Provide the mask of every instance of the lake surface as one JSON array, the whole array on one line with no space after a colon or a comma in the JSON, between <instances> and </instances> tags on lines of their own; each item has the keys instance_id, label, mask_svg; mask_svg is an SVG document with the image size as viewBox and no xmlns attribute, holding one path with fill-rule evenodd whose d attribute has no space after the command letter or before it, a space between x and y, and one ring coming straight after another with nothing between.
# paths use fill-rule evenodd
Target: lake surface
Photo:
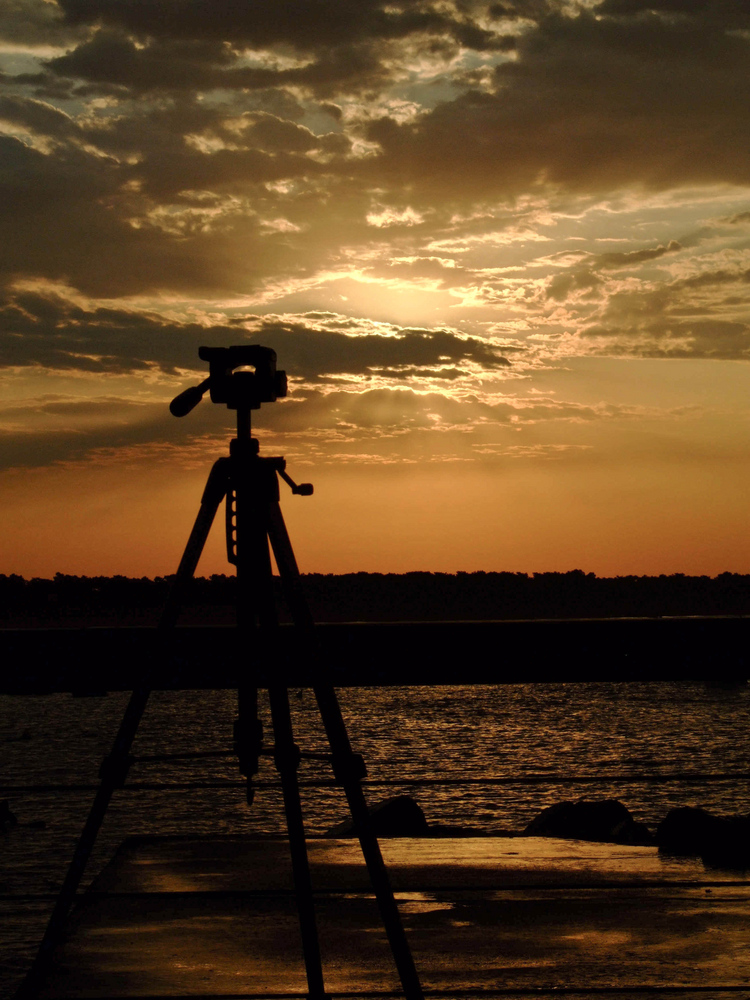
<instances>
[{"instance_id":1,"label":"lake surface","mask_svg":"<svg viewBox=\"0 0 750 1000\"><path fill-rule=\"evenodd\" d=\"M366 792L371 803L405 791L415 796L431 823L466 826L488 834L523 828L543 807L564 799L616 797L653 830L671 806L696 804L722 814L750 813L750 782L742 779L710 781L709 774L748 773L750 688L716 688L697 683L590 683L493 686L345 689L339 695L354 748L365 756L371 782L418 781L417 786L375 785ZM30 962L92 797L92 791L4 793L20 823L0 836L0 917L3 922L0 989L8 996ZM95 783L101 759L108 751L128 696L119 694L101 698L0 696L0 733L3 785ZM282 834L285 826L279 790L261 787L249 808L241 787L118 792L105 822L86 881L100 869L124 837L133 834ZM235 708L233 692L157 692L152 695L134 750L137 755L229 749ZM135 767L131 771L132 782L236 781L236 761L232 757ZM309 834L321 834L347 814L343 796L336 788L303 788L303 805ZM292 690L290 703L301 749L326 748L312 692ZM325 763L302 762L301 781L331 778ZM261 761L260 782L275 780L272 760ZM268 741L272 740L268 707L262 696L262 715ZM648 781L648 777L684 776L682 780ZM458 783L493 779L499 784ZM706 780L683 780L700 772Z\"/></svg>"}]
</instances>

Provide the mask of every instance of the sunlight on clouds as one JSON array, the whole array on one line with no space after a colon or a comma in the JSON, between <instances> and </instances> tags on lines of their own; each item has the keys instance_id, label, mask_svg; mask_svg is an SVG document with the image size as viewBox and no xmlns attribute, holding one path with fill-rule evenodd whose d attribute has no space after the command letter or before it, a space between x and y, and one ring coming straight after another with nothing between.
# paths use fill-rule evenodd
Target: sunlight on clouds
<instances>
[{"instance_id":1,"label":"sunlight on clouds","mask_svg":"<svg viewBox=\"0 0 750 1000\"><path fill-rule=\"evenodd\" d=\"M207 155L214 154L220 150L238 148L216 135L206 134L185 134L184 139L185 143L200 152Z\"/></svg>"},{"instance_id":2,"label":"sunlight on clouds","mask_svg":"<svg viewBox=\"0 0 750 1000\"><path fill-rule=\"evenodd\" d=\"M402 210L392 207L384 207L378 212L374 211L367 214L366 218L369 225L379 228L400 225L411 226L421 224L424 220L424 216L408 206Z\"/></svg>"},{"instance_id":3,"label":"sunlight on clouds","mask_svg":"<svg viewBox=\"0 0 750 1000\"><path fill-rule=\"evenodd\" d=\"M264 228L272 231L281 232L301 232L302 228L289 220L282 218L276 218L274 219L267 219L261 220L260 225Z\"/></svg>"},{"instance_id":4,"label":"sunlight on clouds","mask_svg":"<svg viewBox=\"0 0 750 1000\"><path fill-rule=\"evenodd\" d=\"M546 235L528 228L515 228L509 227L509 229L435 240L428 244L426 248L428 251L463 253L480 248L497 246L502 247L516 243L550 242L552 238Z\"/></svg>"},{"instance_id":5,"label":"sunlight on clouds","mask_svg":"<svg viewBox=\"0 0 750 1000\"><path fill-rule=\"evenodd\" d=\"M750 110L736 96L750 85L750 16L741 5L600 0L386 3L345 4L332 21L306 0L291 0L282 19L274 8L174 0L167 20L157 0L115 5L101 0L19 0L0 16L0 186L0 376L6 401L0 413L0 460L17 499L46 471L59 486L61 471L118 502L129 481L147 510L147 476L173 465L190 484L231 432L233 414L206 403L182 422L165 410L170 396L205 373L196 351L201 344L260 343L273 347L289 375L291 396L253 416L265 446L323 470L322 505L342 537L296 506L293 515L320 568L502 568L517 556L518 568L551 567L585 550L599 568L632 566L636 551L643 567L720 566L696 540L707 522L721 559L734 558L729 536L742 521L750 429L750 180L746 144ZM466 477L466 498L450 497L455 523L470 521L482 544L435 512L434 491L456 489L449 466ZM498 508L508 509L519 542L501 538L496 526ZM46 514L75 502L69 486L50 492ZM381 476L392 511L378 515ZM373 528L367 546L357 539L365 515ZM623 523L636 533L632 547L621 541ZM90 514L105 524L104 509L92 500ZM13 525L28 524L17 505Z\"/></svg>"}]
</instances>

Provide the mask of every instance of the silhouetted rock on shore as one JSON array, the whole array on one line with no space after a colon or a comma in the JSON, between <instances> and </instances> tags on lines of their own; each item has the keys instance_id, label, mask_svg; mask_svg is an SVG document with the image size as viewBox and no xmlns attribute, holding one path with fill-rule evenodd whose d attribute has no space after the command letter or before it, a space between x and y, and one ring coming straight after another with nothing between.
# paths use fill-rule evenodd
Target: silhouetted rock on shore
<instances>
[{"instance_id":1,"label":"silhouetted rock on shore","mask_svg":"<svg viewBox=\"0 0 750 1000\"><path fill-rule=\"evenodd\" d=\"M380 837L418 837L430 835L430 829L422 809L414 799L407 795L402 795L385 800L370 807L370 814L375 834ZM327 830L325 836L330 837L351 837L355 835L352 819L346 819Z\"/></svg>"},{"instance_id":2,"label":"silhouetted rock on shore","mask_svg":"<svg viewBox=\"0 0 750 1000\"><path fill-rule=\"evenodd\" d=\"M494 836L527 836L572 839L629 846L657 846L661 853L686 856L700 856L706 866L736 870L750 870L750 816L717 817L696 806L671 809L660 825L654 838L646 825L635 821L626 806L617 800L582 800L557 803L544 809L519 833L504 830L495 832ZM456 837L487 836L486 831L469 827L428 823L420 806L411 796L403 795L384 800L370 808L375 834L380 837ZM326 831L326 837L351 837L355 835L352 819L347 818Z\"/></svg>"},{"instance_id":3,"label":"silhouetted rock on shore","mask_svg":"<svg viewBox=\"0 0 750 1000\"><path fill-rule=\"evenodd\" d=\"M699 856L706 845L718 834L723 820L698 807L685 806L671 809L657 828L655 840L661 853L682 856Z\"/></svg>"},{"instance_id":4,"label":"silhouetted rock on shore","mask_svg":"<svg viewBox=\"0 0 750 1000\"><path fill-rule=\"evenodd\" d=\"M671 810L659 825L656 835L656 841L660 852L676 855L700 856L706 866L721 868L745 870L750 868L750 816L717 817L699 807L679 807Z\"/></svg>"},{"instance_id":5,"label":"silhouetted rock on shore","mask_svg":"<svg viewBox=\"0 0 750 1000\"><path fill-rule=\"evenodd\" d=\"M624 805L616 800L601 800L595 801L580 800L557 803L545 809L523 830L522 835L604 842L628 845L651 845L654 840L645 824L637 823Z\"/></svg>"}]
</instances>

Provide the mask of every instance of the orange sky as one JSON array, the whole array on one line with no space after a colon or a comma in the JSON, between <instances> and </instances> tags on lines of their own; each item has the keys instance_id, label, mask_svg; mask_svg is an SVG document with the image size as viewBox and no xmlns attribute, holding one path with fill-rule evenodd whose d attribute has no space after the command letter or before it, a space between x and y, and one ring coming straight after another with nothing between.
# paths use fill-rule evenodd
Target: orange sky
<instances>
[{"instance_id":1,"label":"orange sky","mask_svg":"<svg viewBox=\"0 0 750 1000\"><path fill-rule=\"evenodd\" d=\"M197 346L259 343L273 347L290 378L289 398L263 407L257 425L264 454L286 454L293 476L315 482L315 496L282 500L301 567L308 571L586 570L601 574L750 572L747 532L750 314L750 102L750 11L722 0L509 0L498 2L263 0L241 9L226 0L174 0L167 10L156 0L19 0L0 17L0 470L0 572L153 575L174 572L211 462L226 450L233 415L207 401L181 421L166 410L171 397L206 374ZM227 571L218 531L199 572Z\"/></svg>"}]
</instances>

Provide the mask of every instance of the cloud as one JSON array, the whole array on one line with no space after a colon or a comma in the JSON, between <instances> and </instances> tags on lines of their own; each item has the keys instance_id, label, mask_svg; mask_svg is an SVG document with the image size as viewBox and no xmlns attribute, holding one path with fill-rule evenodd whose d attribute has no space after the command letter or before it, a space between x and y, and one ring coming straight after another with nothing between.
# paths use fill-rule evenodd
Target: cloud
<instances>
[{"instance_id":1,"label":"cloud","mask_svg":"<svg viewBox=\"0 0 750 1000\"><path fill-rule=\"evenodd\" d=\"M495 35L470 17L482 8L477 4L432 3L428 2L395 4L381 0L361 0L355 6L344 0L259 0L250 6L238 5L230 0L157 0L121 0L116 5L104 0L57 0L69 25L101 24L123 28L140 38L219 39L237 46L264 47L290 46L303 53L377 40L391 40L419 34L451 37L463 45L481 50L493 47Z\"/></svg>"},{"instance_id":2,"label":"cloud","mask_svg":"<svg viewBox=\"0 0 750 1000\"><path fill-rule=\"evenodd\" d=\"M750 181L750 155L743 139L749 106L735 95L750 84L750 42L708 4L650 13L635 5L612 11L552 3L460 4L347 4L332 0L262 3L250 13L233 5L185 2L66 0L60 6L68 31L87 34L65 52L46 61L46 71L9 78L1 112L17 132L0 151L0 274L7 282L38 275L98 296L248 293L333 270L358 257L373 277L420 281L418 260L445 251L429 247L450 233L452 253L473 252L469 234L483 227L489 244L519 223L511 202L566 190L569 200L639 184L656 189L689 183ZM658 255L674 249L610 252L597 266L616 268L640 263L629 253ZM438 286L444 290L482 277L447 266ZM464 73L479 61L485 74L480 88L466 91ZM513 24L515 54L502 56L499 40ZM518 239L543 238L534 219L518 229ZM334 106L321 90L336 84L342 100Z\"/></svg>"},{"instance_id":3,"label":"cloud","mask_svg":"<svg viewBox=\"0 0 750 1000\"><path fill-rule=\"evenodd\" d=\"M238 316L233 323L206 325L171 321L158 314L101 306L88 309L54 294L27 291L10 294L0 305L0 367L38 366L52 370L120 375L153 371L174 375L187 369L202 369L197 349L204 344L260 342L277 350L279 362L291 375L310 381L365 376L373 371L398 377L401 370L439 372L446 364L475 366L485 371L503 369L510 364L499 349L489 342L443 330L390 329L387 333L367 332L341 317L345 332L325 327L338 324L335 316L322 316L323 322L252 316Z\"/></svg>"},{"instance_id":4,"label":"cloud","mask_svg":"<svg viewBox=\"0 0 750 1000\"><path fill-rule=\"evenodd\" d=\"M740 29L750 26L750 12L745 5L736 3L732 0L603 0L594 8L598 14L630 17L647 14L656 14L666 19L679 22L694 20L700 23L714 23L723 28Z\"/></svg>"},{"instance_id":5,"label":"cloud","mask_svg":"<svg viewBox=\"0 0 750 1000\"><path fill-rule=\"evenodd\" d=\"M516 434L521 427L556 421L587 423L624 415L613 408L584 406L547 399L507 399L491 403L472 397L457 400L441 393L420 393L401 387L329 392L306 391L303 397L263 408L253 416L266 450L282 445L287 455L316 463L400 461L413 455L423 461L465 459L469 444L478 456L504 450L496 435ZM107 464L124 461L169 463L174 468L199 465L208 468L212 459L225 452L232 430L232 415L223 407L204 404L199 413L178 421L170 415L165 401L147 401L111 396L81 399L49 395L0 406L0 470L42 467L54 464L87 461Z\"/></svg>"},{"instance_id":6,"label":"cloud","mask_svg":"<svg viewBox=\"0 0 750 1000\"><path fill-rule=\"evenodd\" d=\"M677 240L671 240L667 246L659 245L658 247L622 252L610 252L598 255L592 262L592 267L612 268L629 267L660 258L667 254L673 253L682 249L682 245Z\"/></svg>"},{"instance_id":7,"label":"cloud","mask_svg":"<svg viewBox=\"0 0 750 1000\"><path fill-rule=\"evenodd\" d=\"M0 407L0 469L41 467L59 462L83 459L100 448L118 449L157 440L174 441L185 437L185 428L172 426L166 405L110 396L82 399L73 397L45 395L39 398L17 401Z\"/></svg>"},{"instance_id":8,"label":"cloud","mask_svg":"<svg viewBox=\"0 0 750 1000\"><path fill-rule=\"evenodd\" d=\"M46 102L24 98L14 95L0 95L0 119L12 125L21 126L43 136L67 139L81 135L70 115Z\"/></svg>"},{"instance_id":9,"label":"cloud","mask_svg":"<svg viewBox=\"0 0 750 1000\"><path fill-rule=\"evenodd\" d=\"M296 86L324 96L360 93L369 88L381 88L402 74L415 48L448 58L465 49L488 53L508 49L508 40L491 27L483 7L475 3L436 3L429 0L401 5L369 0L354 5L338 0L262 0L245 9L225 0L174 0L166 6L156 0L112 4L95 0L60 0L65 24L80 31L84 26L94 30L77 47L46 62L48 72L65 78L83 80L91 87L125 87L137 93Z\"/></svg>"},{"instance_id":10,"label":"cloud","mask_svg":"<svg viewBox=\"0 0 750 1000\"><path fill-rule=\"evenodd\" d=\"M35 0L4 0L0 22L0 40L13 45L33 48L37 47L60 46L74 43L88 34L88 28L75 26L65 20L57 3L39 2Z\"/></svg>"},{"instance_id":11,"label":"cloud","mask_svg":"<svg viewBox=\"0 0 750 1000\"><path fill-rule=\"evenodd\" d=\"M750 211L744 211L746 212L737 213L724 221L728 222L731 225L735 225L742 226L750 224Z\"/></svg>"},{"instance_id":12,"label":"cloud","mask_svg":"<svg viewBox=\"0 0 750 1000\"><path fill-rule=\"evenodd\" d=\"M416 207L441 197L456 202L506 197L549 185L575 192L606 192L633 185L656 190L694 183L750 183L750 155L743 137L750 125L750 104L737 98L750 87L750 38L697 4L694 16L668 18L641 10L611 14L605 9L597 16L583 8L574 16L551 13L517 37L517 58L502 62L494 69L494 84L489 89L466 92L403 124L386 115L369 126L368 137L379 144L383 154L368 165L392 184L412 184Z\"/></svg>"},{"instance_id":13,"label":"cloud","mask_svg":"<svg viewBox=\"0 0 750 1000\"><path fill-rule=\"evenodd\" d=\"M647 248L630 251L595 254L586 253L580 255L573 266L554 276L546 283L545 298L561 302L566 300L573 295L598 296L606 280L597 271L612 269L637 268L641 265L658 259L668 254L675 253L682 249L682 245L676 240L670 240L667 246L661 245L654 248ZM570 255L562 255L565 260Z\"/></svg>"},{"instance_id":14,"label":"cloud","mask_svg":"<svg viewBox=\"0 0 750 1000\"><path fill-rule=\"evenodd\" d=\"M632 311L615 302L605 316L605 324L595 324L582 330L580 336L592 343L591 353L628 357L685 359L750 360L750 324L717 320L698 320L690 321L657 317L645 319L641 317L636 324L626 319Z\"/></svg>"},{"instance_id":15,"label":"cloud","mask_svg":"<svg viewBox=\"0 0 750 1000\"><path fill-rule=\"evenodd\" d=\"M188 251L153 224L138 228L129 223L123 211L112 211L121 196L122 175L117 163L70 145L56 155L47 155L10 136L0 137L0 278L8 282L24 277L39 275L99 294L120 294L164 283L172 287L200 287L206 276L205 262L200 264Z\"/></svg>"},{"instance_id":16,"label":"cloud","mask_svg":"<svg viewBox=\"0 0 750 1000\"><path fill-rule=\"evenodd\" d=\"M16 1L7 31L28 38L35 24L41 49L30 58L39 72L5 73L0 113L9 134L0 138L0 305L2 365L72 374L167 377L196 366L197 346L249 338L277 347L283 366L309 390L336 391L348 380L366 392L406 385L423 393L442 385L458 399L470 380L496 382L523 369L521 358L553 359L563 350L745 357L741 245L747 213L738 197L713 213L722 226L706 221L709 207L680 229L670 215L686 186L750 185L749 104L736 98L750 87L750 39L735 6L716 0L511 1L501 3L364 0L263 0L244 9L226 0L59 0L58 4ZM638 213L644 188L665 195ZM724 257L705 249L709 239L724 240ZM516 341L499 347L498 331L512 334ZM69 289L70 298L46 291L51 286Z\"/></svg>"},{"instance_id":17,"label":"cloud","mask_svg":"<svg viewBox=\"0 0 750 1000\"><path fill-rule=\"evenodd\" d=\"M750 284L750 271L711 271L698 274L656 287L617 291L610 295L591 323L582 325L579 337L585 349L610 356L693 358L732 360L750 360L750 324L746 319L750 296L747 291L738 299L733 289Z\"/></svg>"},{"instance_id":18,"label":"cloud","mask_svg":"<svg viewBox=\"0 0 750 1000\"><path fill-rule=\"evenodd\" d=\"M166 92L195 92L199 90L241 90L301 86L324 96L386 84L391 76L366 49L351 49L324 54L316 61L289 68L243 65L241 55L233 50L228 42L214 39L155 39L144 46L118 31L101 30L74 50L47 61L46 68L53 75L64 79L85 81L88 86L87 93L95 93L98 87L104 93L113 93L112 88L123 88L135 94ZM46 81L41 75L36 82L42 86Z\"/></svg>"}]
</instances>

